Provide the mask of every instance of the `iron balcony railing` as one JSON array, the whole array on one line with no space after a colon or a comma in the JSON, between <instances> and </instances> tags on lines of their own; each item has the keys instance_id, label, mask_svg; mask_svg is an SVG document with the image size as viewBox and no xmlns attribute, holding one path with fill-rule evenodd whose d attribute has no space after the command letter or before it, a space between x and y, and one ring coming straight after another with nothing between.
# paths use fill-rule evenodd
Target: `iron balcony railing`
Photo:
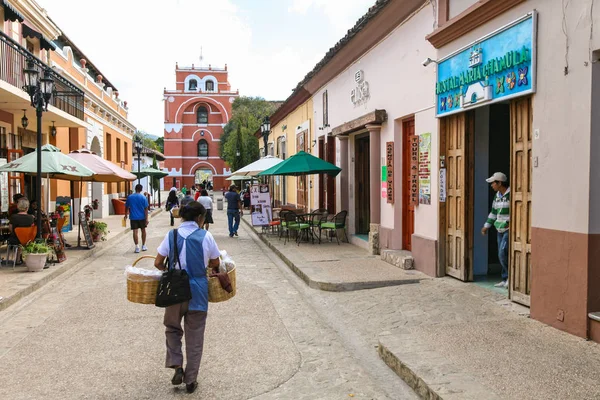
<instances>
[{"instance_id":1,"label":"iron balcony railing","mask_svg":"<svg viewBox=\"0 0 600 400\"><path fill-rule=\"evenodd\" d=\"M5 34L4 32L0 31L0 79L22 90L25 84L24 80L23 71L27 64L27 59L32 59L34 63L34 68L38 70L40 78L43 76L43 70L50 68L42 61ZM50 69L55 91L51 99L50 104L63 111L81 120L84 120L84 92L68 80Z\"/></svg>"}]
</instances>

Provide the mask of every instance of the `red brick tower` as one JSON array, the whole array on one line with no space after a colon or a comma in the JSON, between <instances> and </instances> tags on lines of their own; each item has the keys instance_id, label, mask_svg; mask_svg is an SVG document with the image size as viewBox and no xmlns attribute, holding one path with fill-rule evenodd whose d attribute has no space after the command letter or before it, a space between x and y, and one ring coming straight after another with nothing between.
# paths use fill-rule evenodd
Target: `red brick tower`
<instances>
[{"instance_id":1,"label":"red brick tower","mask_svg":"<svg viewBox=\"0 0 600 400\"><path fill-rule=\"evenodd\" d=\"M165 179L165 190L174 185L180 188L185 184L188 188L193 184L205 180L212 181L216 191L229 185L225 179L231 173L229 168L219 155L220 138L224 127L231 117L232 103L239 95L239 91L232 91L228 79L227 64L225 68L199 67L180 67L176 64L176 90L164 90L165 112L164 151L166 158L164 168L171 175Z\"/></svg>"}]
</instances>

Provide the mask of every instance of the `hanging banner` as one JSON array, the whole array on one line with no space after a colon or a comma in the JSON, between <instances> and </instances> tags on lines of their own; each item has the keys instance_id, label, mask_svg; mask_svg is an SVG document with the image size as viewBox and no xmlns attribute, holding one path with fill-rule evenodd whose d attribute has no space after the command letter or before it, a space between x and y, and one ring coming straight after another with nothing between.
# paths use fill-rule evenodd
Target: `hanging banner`
<instances>
[{"instance_id":1,"label":"hanging banner","mask_svg":"<svg viewBox=\"0 0 600 400\"><path fill-rule=\"evenodd\" d=\"M394 204L394 178L393 174L394 166L394 142L386 142L386 159L387 175L386 179L387 183L387 204Z\"/></svg>"},{"instance_id":2,"label":"hanging banner","mask_svg":"<svg viewBox=\"0 0 600 400\"><path fill-rule=\"evenodd\" d=\"M419 136L419 204L431 205L431 133L424 133Z\"/></svg>"},{"instance_id":3,"label":"hanging banner","mask_svg":"<svg viewBox=\"0 0 600 400\"><path fill-rule=\"evenodd\" d=\"M419 200L419 136L417 135L411 135L409 139L410 141L410 206L414 207L419 205Z\"/></svg>"},{"instance_id":4,"label":"hanging banner","mask_svg":"<svg viewBox=\"0 0 600 400\"><path fill-rule=\"evenodd\" d=\"M253 185L250 190L251 198L251 218L253 226L268 226L272 219L271 200L269 186L265 184L261 184L259 185Z\"/></svg>"}]
</instances>

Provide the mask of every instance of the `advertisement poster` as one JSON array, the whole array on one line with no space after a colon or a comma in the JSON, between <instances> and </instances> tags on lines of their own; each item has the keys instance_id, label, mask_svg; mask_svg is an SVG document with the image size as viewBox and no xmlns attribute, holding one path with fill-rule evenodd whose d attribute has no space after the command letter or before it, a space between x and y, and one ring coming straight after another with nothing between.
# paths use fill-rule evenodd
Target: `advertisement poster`
<instances>
[{"instance_id":1,"label":"advertisement poster","mask_svg":"<svg viewBox=\"0 0 600 400\"><path fill-rule=\"evenodd\" d=\"M253 226L268 226L272 219L271 200L269 186L265 184L261 184L259 185L253 185L250 190L251 198L251 217Z\"/></svg>"},{"instance_id":2,"label":"advertisement poster","mask_svg":"<svg viewBox=\"0 0 600 400\"><path fill-rule=\"evenodd\" d=\"M8 179L8 173L0 173L0 189L1 193L0 200L0 212L8 212L9 206L9 202ZM7 163L7 159L4 158L0 158L0 166Z\"/></svg>"},{"instance_id":3,"label":"advertisement poster","mask_svg":"<svg viewBox=\"0 0 600 400\"><path fill-rule=\"evenodd\" d=\"M419 136L419 204L431 205L431 133L424 133Z\"/></svg>"}]
</instances>

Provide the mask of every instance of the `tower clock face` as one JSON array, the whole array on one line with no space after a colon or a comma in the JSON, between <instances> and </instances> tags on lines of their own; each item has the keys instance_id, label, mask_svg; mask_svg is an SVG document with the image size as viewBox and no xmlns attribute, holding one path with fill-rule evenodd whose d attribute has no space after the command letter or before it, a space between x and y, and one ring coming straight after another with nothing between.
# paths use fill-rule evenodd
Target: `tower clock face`
<instances>
[{"instance_id":1,"label":"tower clock face","mask_svg":"<svg viewBox=\"0 0 600 400\"><path fill-rule=\"evenodd\" d=\"M235 99L234 97L230 97L229 100L230 103L233 103Z\"/></svg>"}]
</instances>

